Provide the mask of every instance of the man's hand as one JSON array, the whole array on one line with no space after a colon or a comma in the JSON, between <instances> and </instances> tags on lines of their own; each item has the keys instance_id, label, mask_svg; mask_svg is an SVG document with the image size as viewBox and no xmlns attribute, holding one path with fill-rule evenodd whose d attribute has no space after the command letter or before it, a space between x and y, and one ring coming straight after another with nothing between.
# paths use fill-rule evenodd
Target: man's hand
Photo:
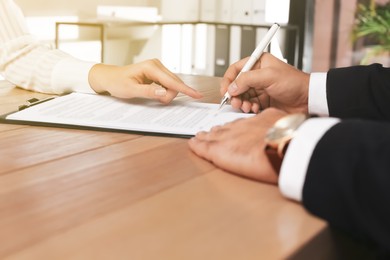
<instances>
[{"instance_id":1,"label":"man's hand","mask_svg":"<svg viewBox=\"0 0 390 260\"><path fill-rule=\"evenodd\" d=\"M180 92L197 99L203 96L197 91L184 84L182 80L173 73L168 70L158 59L152 59L140 63L123 66L118 66L101 64L97 64L92 67L89 76L89 81L92 88L98 93L102 93L106 92L113 96L121 98L130 98L139 97L152 99L156 99L163 103L170 103L176 96Z\"/></svg>"},{"instance_id":2,"label":"man's hand","mask_svg":"<svg viewBox=\"0 0 390 260\"><path fill-rule=\"evenodd\" d=\"M276 184L278 179L277 174L271 165L265 153L265 136L268 130L277 120L286 115L285 111L270 108L253 117L245 119L240 119L222 126L215 127L209 132L200 132L189 141L190 149L197 155L210 161L219 167L230 172L261 181Z\"/></svg>"},{"instance_id":3,"label":"man's hand","mask_svg":"<svg viewBox=\"0 0 390 260\"><path fill-rule=\"evenodd\" d=\"M239 61L228 68L221 83L221 94L224 95L227 90L232 97L231 104L233 107L241 110L247 113L252 111L256 113L268 107L273 107L284 110L289 113L308 112L308 90L310 75L299 70L288 64L287 64L268 53L263 53L260 59L255 65L251 71L245 72L240 75L236 81L235 79L244 65L248 58Z\"/></svg>"}]
</instances>

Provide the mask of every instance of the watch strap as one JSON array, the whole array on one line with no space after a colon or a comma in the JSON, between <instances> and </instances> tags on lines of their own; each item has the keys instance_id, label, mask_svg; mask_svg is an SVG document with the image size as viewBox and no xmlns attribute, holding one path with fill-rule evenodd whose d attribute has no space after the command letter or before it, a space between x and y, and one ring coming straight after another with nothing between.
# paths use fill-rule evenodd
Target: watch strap
<instances>
[{"instance_id":1,"label":"watch strap","mask_svg":"<svg viewBox=\"0 0 390 260\"><path fill-rule=\"evenodd\" d=\"M278 144L276 145L267 144L265 148L265 154L266 154L269 161L276 173L279 174L281 167L282 162L285 154L290 142L293 137L294 136L290 136L290 138L286 140L286 139ZM308 118L316 117L319 116L314 114L310 114L306 116L306 120Z\"/></svg>"},{"instance_id":2,"label":"watch strap","mask_svg":"<svg viewBox=\"0 0 390 260\"><path fill-rule=\"evenodd\" d=\"M282 162L282 158L280 157L279 156L277 150L270 148L272 147L267 146L265 151L268 159L271 165L278 175L281 167Z\"/></svg>"},{"instance_id":3,"label":"watch strap","mask_svg":"<svg viewBox=\"0 0 390 260\"><path fill-rule=\"evenodd\" d=\"M290 141L286 142L282 150L283 151L278 151L278 149L272 148L273 147L267 145L265 149L265 152L270 163L273 168L278 175L280 171L280 170L284 155L288 147L289 143L289 142Z\"/></svg>"}]
</instances>

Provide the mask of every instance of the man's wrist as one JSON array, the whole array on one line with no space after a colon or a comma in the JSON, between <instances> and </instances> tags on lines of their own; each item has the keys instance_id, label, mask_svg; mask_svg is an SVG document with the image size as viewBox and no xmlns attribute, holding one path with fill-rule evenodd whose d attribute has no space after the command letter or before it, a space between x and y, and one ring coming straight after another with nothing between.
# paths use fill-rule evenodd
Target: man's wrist
<instances>
[{"instance_id":1,"label":"man's wrist","mask_svg":"<svg viewBox=\"0 0 390 260\"><path fill-rule=\"evenodd\" d=\"M266 147L265 148L265 152L267 156L270 163L274 169L277 174L279 173L283 158L289 144L291 140L294 136L299 127L304 123L306 119L311 116L301 113L297 113L295 114L290 114L283 117L276 121L275 123L268 131L265 138Z\"/></svg>"},{"instance_id":2,"label":"man's wrist","mask_svg":"<svg viewBox=\"0 0 390 260\"><path fill-rule=\"evenodd\" d=\"M318 142L322 137L333 125L337 124L341 120L334 118L312 118L305 121L300 127L295 136L291 141L284 157L279 176L279 186L282 193L285 197L299 201L301 202L303 186L311 156Z\"/></svg>"}]
</instances>

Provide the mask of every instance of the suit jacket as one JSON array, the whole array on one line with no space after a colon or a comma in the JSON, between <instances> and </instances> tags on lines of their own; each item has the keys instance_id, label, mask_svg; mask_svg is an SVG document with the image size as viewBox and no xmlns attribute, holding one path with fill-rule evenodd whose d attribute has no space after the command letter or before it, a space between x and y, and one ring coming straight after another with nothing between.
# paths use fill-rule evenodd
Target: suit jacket
<instances>
[{"instance_id":1,"label":"suit jacket","mask_svg":"<svg viewBox=\"0 0 390 260\"><path fill-rule=\"evenodd\" d=\"M312 213L328 221L330 225L339 228L360 239L373 245L388 254L390 250L390 69L375 64L368 66L359 66L329 70L327 78L327 97L330 116L344 118L341 122L330 129L323 137L317 145L311 157L303 189L303 204Z\"/></svg>"}]
</instances>

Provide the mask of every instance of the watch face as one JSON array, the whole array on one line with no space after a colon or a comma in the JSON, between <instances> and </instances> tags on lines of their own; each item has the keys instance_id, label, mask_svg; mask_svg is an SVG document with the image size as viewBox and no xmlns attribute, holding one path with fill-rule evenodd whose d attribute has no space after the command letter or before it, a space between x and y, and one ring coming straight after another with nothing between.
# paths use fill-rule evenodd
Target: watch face
<instances>
[{"instance_id":1,"label":"watch face","mask_svg":"<svg viewBox=\"0 0 390 260\"><path fill-rule=\"evenodd\" d=\"M278 143L283 140L292 138L297 128L306 120L307 116L304 114L292 114L284 117L278 120L274 125L268 132L266 136L266 142L271 143Z\"/></svg>"}]
</instances>

